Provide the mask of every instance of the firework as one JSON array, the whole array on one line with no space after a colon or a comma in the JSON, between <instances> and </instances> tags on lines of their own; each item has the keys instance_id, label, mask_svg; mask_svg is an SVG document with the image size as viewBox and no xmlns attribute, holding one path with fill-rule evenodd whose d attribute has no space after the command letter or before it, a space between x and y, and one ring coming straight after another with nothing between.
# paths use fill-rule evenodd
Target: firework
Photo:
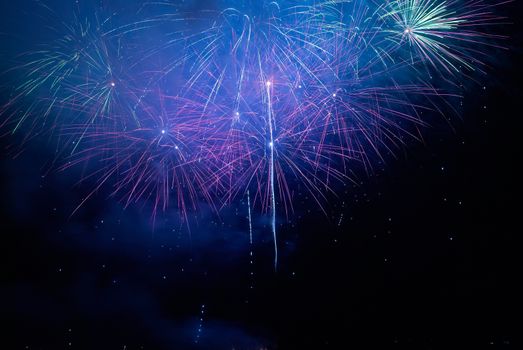
<instances>
[{"instance_id":1,"label":"firework","mask_svg":"<svg viewBox=\"0 0 523 350\"><path fill-rule=\"evenodd\" d=\"M58 138L62 136L60 129L69 125L85 125L85 131L90 124L112 123L115 130L123 129L129 125L135 126L141 124L133 111L146 91L143 87L135 85L137 73L128 71L129 61L134 62L133 57L126 48L131 44L124 45L126 32L123 28L117 31L111 27L112 16L105 17L96 12L90 16L82 18L74 10L72 19L68 21L58 20L58 14L46 7L47 14L59 24L53 26L49 31L54 38L47 43L40 44L38 49L27 52L18 57L19 63L11 69L11 73L16 76L18 83L12 91L10 101L4 105L2 114L4 126L8 124L12 133L23 132L30 138L36 135L53 131ZM83 132L64 142L74 153L83 138Z\"/></svg>"},{"instance_id":2,"label":"firework","mask_svg":"<svg viewBox=\"0 0 523 350\"><path fill-rule=\"evenodd\" d=\"M369 150L378 155L382 146L390 147L390 143L401 143L401 137L410 132L399 121L420 125L424 124L417 115L418 106L411 102L414 96L436 94L430 86L399 84L391 77L392 66L383 64L384 51L376 50L376 28L379 20L363 2L337 1L318 5L282 7L273 2L264 2L257 18L232 7L209 18L208 29L203 23L206 18L198 18L193 26L199 29L196 33L186 32L180 39L168 41L166 47L181 46L183 54L164 67L166 74L184 77L179 94L202 105L201 118L211 125L205 147L214 156L207 159L215 171L222 190L215 192L226 203L252 189L254 203L259 203L264 210L270 212L272 232L277 252L276 220L278 204L290 215L297 187L303 188L321 208L338 183L350 181L350 161L369 164Z\"/></svg>"},{"instance_id":3,"label":"firework","mask_svg":"<svg viewBox=\"0 0 523 350\"><path fill-rule=\"evenodd\" d=\"M85 129L85 125L71 126L63 133L73 135L83 134L83 147L69 157L62 170L78 165L83 165L87 163L96 164L93 171L89 172L83 180L89 177L96 179L97 185L95 191L105 184L113 187L112 195L123 200L126 206L143 200L151 200L153 204L153 218L159 209L165 210L175 195L177 205L186 221L190 209L196 210L199 201L204 201L214 206L214 199L210 189L218 188L216 177L208 163L212 156L205 146L205 135L209 135L208 124L202 120L198 121L201 107L188 100L156 93L155 96L161 100L157 104L148 106L141 104L138 113L141 117L139 126L125 130L114 130L111 126L94 124Z\"/></svg>"},{"instance_id":4,"label":"firework","mask_svg":"<svg viewBox=\"0 0 523 350\"><path fill-rule=\"evenodd\" d=\"M217 212L236 198L248 195L249 211L257 205L270 216L277 265L277 216L280 211L288 217L293 213L293 203L298 196L311 197L321 209L339 186L351 181L354 169L360 167L371 172L373 161L401 146L406 138L420 138L419 128L429 125L424 115L442 112L439 103L452 94L421 79L418 64L432 68L446 81L464 67L473 70L482 66L480 51L498 44L492 41L501 37L485 32L486 26L499 23L493 7L481 1L401 0L376 3L362 0L256 2L227 7L220 11L185 12L185 6L168 3L146 3L136 13L137 18L125 24L111 16L74 17L71 23L55 29L60 35L42 48L21 56L24 62L13 69L21 80L2 109L2 125L9 125L12 132L24 130L30 135L38 134L35 130L52 130L64 140L62 147L68 154L63 169L73 166L91 164L84 178L95 178L97 185L89 197L102 186L112 186L114 195L127 205L146 199L153 203L153 214L175 201L185 221L190 210L196 210L200 201L208 202Z\"/></svg>"},{"instance_id":5,"label":"firework","mask_svg":"<svg viewBox=\"0 0 523 350\"><path fill-rule=\"evenodd\" d=\"M444 0L398 0L394 1L388 1L377 10L384 22L383 30L391 41L400 47L407 46L412 62L420 60L436 68L452 74L460 72L462 68L473 70L480 68L484 65L482 59L488 56L487 47L500 47L498 43L488 39L501 39L502 36L490 34L484 31L486 27L498 24L503 19L492 12L493 8L507 2L501 2L494 4L489 4L479 0L466 1Z\"/></svg>"}]
</instances>

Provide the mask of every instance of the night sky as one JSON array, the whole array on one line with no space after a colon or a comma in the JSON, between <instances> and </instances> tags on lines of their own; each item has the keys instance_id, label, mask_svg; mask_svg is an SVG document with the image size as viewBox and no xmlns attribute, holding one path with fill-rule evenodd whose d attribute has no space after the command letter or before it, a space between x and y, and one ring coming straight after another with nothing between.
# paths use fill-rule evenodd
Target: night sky
<instances>
[{"instance_id":1,"label":"night sky","mask_svg":"<svg viewBox=\"0 0 523 350\"><path fill-rule=\"evenodd\" d=\"M125 207L103 188L70 215L96 184L88 179L78 184L81 169L58 170L50 163L54 150L46 137L24 144L22 153L13 144L22 144L17 134L0 137L0 229L3 241L1 301L2 349L386 349L517 348L522 330L516 327L519 276L519 251L515 242L521 219L519 198L521 152L519 127L522 108L521 56L521 4L519 0L502 8L512 24L502 29L512 37L504 44L511 48L493 59L485 75L478 73L463 91L463 106L451 122L435 117L423 131L423 143L413 140L368 173L356 168L356 182L339 189L337 198L330 198L325 214L309 199L300 198L290 219L281 218L279 229L279 263L276 272L273 265L273 244L267 215L255 214L253 244L249 244L246 198L241 197L218 215L202 203L197 213L192 213L190 227L182 223L176 207L158 213L153 225L150 204L146 201ZM12 37L30 37L35 30L29 17L33 3L25 0L0 4L0 60L22 44ZM210 1L194 1L195 10L214 6ZM0 70L5 71L9 65L4 62Z\"/></svg>"}]
</instances>

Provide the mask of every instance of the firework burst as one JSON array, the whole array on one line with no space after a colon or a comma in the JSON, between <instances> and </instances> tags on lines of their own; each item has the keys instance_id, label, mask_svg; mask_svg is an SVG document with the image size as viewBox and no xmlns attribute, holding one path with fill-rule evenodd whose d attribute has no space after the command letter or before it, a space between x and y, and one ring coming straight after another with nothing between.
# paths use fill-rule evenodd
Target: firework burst
<instances>
[{"instance_id":1,"label":"firework burst","mask_svg":"<svg viewBox=\"0 0 523 350\"><path fill-rule=\"evenodd\" d=\"M16 76L18 81L11 93L10 101L3 106L3 125L8 127L12 133L25 133L28 138L53 131L58 138L62 136L60 129L69 125L84 125L86 130L88 125L95 124L112 123L114 130L122 129L129 125L135 126L141 124L134 112L144 92L143 88L134 85L137 73L128 71L129 62L134 61L130 52L123 43L126 35L124 30L117 31L111 27L112 16L103 17L96 12L91 16L82 18L74 11L72 21L58 21L58 14L45 7L50 17L60 24L50 27L50 35L58 37L46 43L41 44L39 48L20 55L16 60L23 61L9 71ZM74 152L82 141L83 133L79 133L72 138L65 140L64 144Z\"/></svg>"},{"instance_id":2,"label":"firework burst","mask_svg":"<svg viewBox=\"0 0 523 350\"><path fill-rule=\"evenodd\" d=\"M503 19L492 12L493 8L507 2L489 4L479 0L465 1L445 0L398 0L394 1L388 1L377 10L384 23L384 31L390 40L400 47L407 45L411 61L422 61L438 69L442 69L447 73L456 74L463 68L474 70L484 65L482 59L488 56L487 47L500 47L498 43L488 39L499 39L503 37L485 32L486 27L498 24Z\"/></svg>"}]
</instances>

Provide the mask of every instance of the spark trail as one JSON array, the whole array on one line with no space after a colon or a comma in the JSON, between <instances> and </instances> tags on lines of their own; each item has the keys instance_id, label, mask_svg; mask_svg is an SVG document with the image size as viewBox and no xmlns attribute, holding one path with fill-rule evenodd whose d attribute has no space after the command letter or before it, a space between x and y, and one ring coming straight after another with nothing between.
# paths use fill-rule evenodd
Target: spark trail
<instances>
[{"instance_id":1,"label":"spark trail","mask_svg":"<svg viewBox=\"0 0 523 350\"><path fill-rule=\"evenodd\" d=\"M274 266L276 270L278 261L278 249L276 227L276 205L275 194L274 171L274 151L275 147L273 129L273 115L272 111L271 88L271 81L266 81L267 101L267 108L269 136L269 142L270 162L269 166L271 207L271 227L273 236L274 250Z\"/></svg>"},{"instance_id":2,"label":"spark trail","mask_svg":"<svg viewBox=\"0 0 523 350\"><path fill-rule=\"evenodd\" d=\"M248 207L248 212L249 230L249 238L250 244L252 247L253 239L252 222L251 207L250 192L248 189L247 193ZM252 255L252 250L251 253Z\"/></svg>"},{"instance_id":3,"label":"spark trail","mask_svg":"<svg viewBox=\"0 0 523 350\"><path fill-rule=\"evenodd\" d=\"M250 268L249 271L249 275L250 281L249 288L251 291L254 287L254 263L253 240L253 231L252 220L251 205L250 192L251 191L247 190L247 203L248 211L249 233L249 245L250 249L249 254L249 264Z\"/></svg>"}]
</instances>

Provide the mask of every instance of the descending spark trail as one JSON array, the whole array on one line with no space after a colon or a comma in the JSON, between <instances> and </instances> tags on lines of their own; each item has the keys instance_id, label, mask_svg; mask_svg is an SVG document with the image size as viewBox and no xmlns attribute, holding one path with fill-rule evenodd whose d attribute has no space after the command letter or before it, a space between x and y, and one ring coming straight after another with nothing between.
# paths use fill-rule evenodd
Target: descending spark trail
<instances>
[{"instance_id":1,"label":"descending spark trail","mask_svg":"<svg viewBox=\"0 0 523 350\"><path fill-rule=\"evenodd\" d=\"M249 271L249 275L250 281L249 288L251 291L254 287L254 269L253 271L254 266L253 239L253 231L252 222L251 205L250 192L251 191L247 190L247 199L248 211L249 233L249 245L250 249L249 254L249 264L250 268Z\"/></svg>"},{"instance_id":2,"label":"descending spark trail","mask_svg":"<svg viewBox=\"0 0 523 350\"><path fill-rule=\"evenodd\" d=\"M250 192L248 189L247 193L248 207L248 212L249 230L249 239L251 247L252 247L253 240L252 229L252 222L251 207ZM252 255L252 250L251 253Z\"/></svg>"},{"instance_id":3,"label":"descending spark trail","mask_svg":"<svg viewBox=\"0 0 523 350\"><path fill-rule=\"evenodd\" d=\"M272 111L271 88L271 81L267 81L266 83L267 99L268 103L267 108L268 119L269 135L269 141L270 161L269 165L271 208L271 227L273 236L274 250L274 264L276 270L278 261L278 247L277 243L276 222L276 206L275 195L274 172L274 148L275 148L273 132L273 116Z\"/></svg>"},{"instance_id":4,"label":"descending spark trail","mask_svg":"<svg viewBox=\"0 0 523 350\"><path fill-rule=\"evenodd\" d=\"M197 331L195 339L194 338L194 343L197 344L200 342L202 335L204 321L205 311L205 304L202 304L200 308L199 319Z\"/></svg>"}]
</instances>

